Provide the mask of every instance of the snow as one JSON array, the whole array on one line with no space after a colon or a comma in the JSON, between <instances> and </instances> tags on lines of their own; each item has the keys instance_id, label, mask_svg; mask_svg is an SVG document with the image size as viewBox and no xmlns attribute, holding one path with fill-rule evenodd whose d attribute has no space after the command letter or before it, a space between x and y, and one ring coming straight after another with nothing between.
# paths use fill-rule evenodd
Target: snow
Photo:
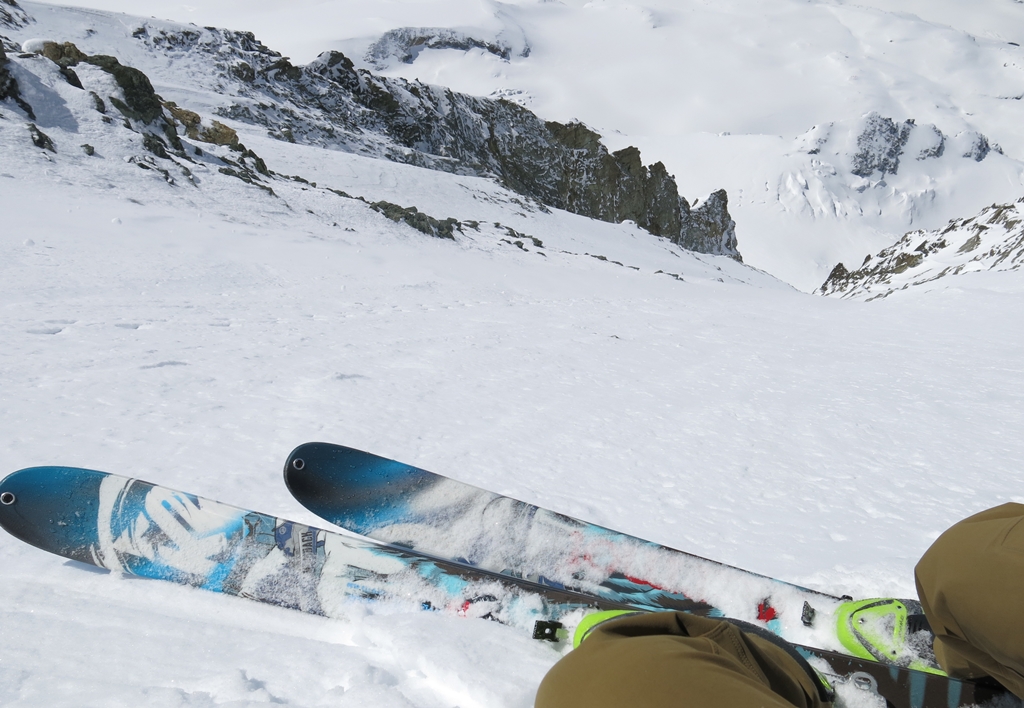
<instances>
[{"instance_id":1,"label":"snow","mask_svg":"<svg viewBox=\"0 0 1024 708\"><path fill-rule=\"evenodd\" d=\"M199 6L148 0L148 12L162 18L252 30L267 44L302 64L328 49L341 49L360 66L370 67L364 53L384 32L404 27L448 28L487 42L505 41L516 49L507 62L485 50L422 49L411 64L395 60L385 74L419 79L476 95L510 96L548 120L581 120L599 131L614 150L636 144L647 159L663 161L689 199L726 188L745 261L809 292L821 285L837 262L858 262L913 229L934 229L990 204L1015 200L1024 189L1024 148L1019 129L1024 72L1024 5L1011 0L941 1L757 0L719 2L660 0L634 3L617 0L516 1L400 0L367 6L354 0L278 3L207 2ZM821 191L825 203L855 201L858 210L814 212L786 185L789 173L814 171L813 156L793 152L793 141L816 125L855 122L872 111L894 120L933 124L950 137L974 130L1002 146L1007 157L983 162L980 171L936 164L922 165L912 183L878 187L858 195L859 178L843 171ZM143 14L138 3L115 0L80 0L85 6Z\"/></svg>"},{"instance_id":2,"label":"snow","mask_svg":"<svg viewBox=\"0 0 1024 708\"><path fill-rule=\"evenodd\" d=\"M812 296L731 259L687 254L629 224L603 224L561 212L544 213L489 182L280 142L235 123L242 140L274 169L357 195L481 223L450 241L431 239L351 201L297 182L273 181L278 198L217 172L215 158L229 151L204 144L195 187L125 161L140 152L138 135L111 131L45 59L11 59L56 155L31 147L23 116L10 103L0 104L0 464L4 470L58 463L110 471L316 525L284 489L279 471L290 449L307 440L332 441L368 450L657 542L835 594L914 596L913 565L930 542L954 521L1004 501L1018 501L1024 427L1021 271L979 272L870 303ZM769 197L758 211L752 185L777 184L798 138L816 124L859 120L869 107L949 134L979 129L1008 154L941 164L950 176L914 229L1020 195L1018 102L996 100L1019 80L992 60L1012 51L1018 6L989 0L983 11L956 11L953 3L901 4L917 16L848 4L773 1L743 19L739 4L640 7L608 2L503 4L501 18L519 18L535 51L506 65L484 53L452 58L431 49L393 71L427 72L458 88L526 87L544 118L580 117L670 165L688 197L728 186L743 252L754 265L799 274L800 285L818 286L839 252L862 255L893 243L901 233L884 220L797 217ZM498 624L363 607L332 621L182 587L103 573L39 552L0 534L0 704L7 706L308 706L525 707L559 652ZM130 11L234 26L241 12L264 41L303 61L323 49L401 25L503 28L489 3L380 4L376 18L354 14L353 3L306 4L310 23L284 22L279 3L208 3L199 8L157 2ZM837 36L809 30L810 17L825 17L849 44L849 64L868 88L841 90L819 55ZM632 95L601 82L635 79L650 32L674 26L704 37L694 48L667 40ZM82 15L25 3L39 23L23 29L25 39L83 27ZM712 68L721 63L752 72L718 94L649 89L685 78L703 91L720 81ZM909 35L892 60L864 38ZM191 90L188 75L171 86L170 69L156 89L168 97ZM615 26L634 44L613 46L601 33ZM79 67L87 86L108 80L98 69ZM515 247L504 226L541 240ZM928 58L964 61L964 76ZM791 23L806 47L779 33ZM96 14L96 27L122 21Z\"/></svg>"}]
</instances>

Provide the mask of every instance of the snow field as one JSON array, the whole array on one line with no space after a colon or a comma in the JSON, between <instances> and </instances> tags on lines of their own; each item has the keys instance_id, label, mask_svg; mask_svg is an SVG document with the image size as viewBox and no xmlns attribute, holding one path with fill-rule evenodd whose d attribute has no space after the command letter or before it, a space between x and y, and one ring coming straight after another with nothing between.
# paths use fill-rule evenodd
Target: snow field
<instances>
[{"instance_id":1,"label":"snow field","mask_svg":"<svg viewBox=\"0 0 1024 708\"><path fill-rule=\"evenodd\" d=\"M1024 501L1019 482L1024 445L1020 272L963 274L947 285L866 304L813 297L728 259L686 254L628 224L601 224L558 212L547 214L486 182L275 142L232 123L271 169L346 191L480 224L448 243L393 223L361 204L296 182L273 181L276 198L217 172L215 160L192 167L198 187L124 161L140 153L138 138L101 126L82 96L39 60L11 60L58 151L55 156L30 147L22 115L0 107L0 457L3 470L60 463L120 473L306 523L320 523L287 495L279 474L287 453L301 441L324 440L358 447L674 547L836 594L914 596L912 567L927 545L953 521L1004 501ZM90 572L1 535L0 540L0 704L15 706L251 706L260 704L525 707L558 652L499 625L354 605L347 620L330 621L171 585ZM792 86L776 105L757 101L758 94L717 103L659 89L661 103L656 111L632 96L637 135L646 159L694 159L693 173L672 165L688 198L727 185L743 239L773 267L796 262L801 273L833 265L807 224L822 224L859 255L889 227L841 221L743 221L744 193L718 178L783 184L774 156L817 121L849 119L844 92L797 96ZM1004 161L983 162L945 192L964 217L971 184L988 204L998 167L1013 192L1014 150L997 96L1016 86L990 60L1013 37L992 35L966 56L968 78L955 75L912 105L936 100L935 118L909 110L891 116L939 123L962 110L985 116L982 129L1008 150ZM162 95L216 103L208 88L127 50L123 60L152 73ZM594 58L558 59L583 44L535 40L553 85ZM647 37L642 12L596 2L584 11ZM615 125L592 83L573 114L603 128ZM709 157L669 147L665 114L715 125L678 124ZM775 50L752 20L731 36L751 46L742 67ZM117 25L118 17L53 10L53 28ZM872 97L893 78L874 55L857 68ZM530 87L536 109L557 106L542 84L499 76L495 83ZM806 17L797 6L763 3L770 13L807 30ZM663 11L649 26L708 28ZM728 110L750 135L720 136ZM574 18L575 8L538 5L537 12ZM958 57L969 37L933 45ZM395 23L383 14L365 25L378 33ZM437 22L468 23L455 5ZM1013 24L1002 20L971 32L1011 31ZM695 71L679 73L707 86L718 80ZM909 90L919 78L901 73L894 85ZM835 13L881 18L848 5ZM778 56L815 57L796 45ZM916 39L893 62L923 50ZM87 85L106 76L81 67ZM903 18L891 28L919 28L919 21ZM83 141L98 149L91 159L78 150ZM964 90L974 82L986 89L982 98ZM634 52L605 52L621 63ZM432 66L426 51L413 69Z\"/></svg>"},{"instance_id":2,"label":"snow field","mask_svg":"<svg viewBox=\"0 0 1024 708\"><path fill-rule=\"evenodd\" d=\"M3 234L3 458L8 469L44 464L72 464L125 474L315 525L282 488L279 469L293 445L312 439L344 442L649 539L838 594L913 595L911 566L942 528L970 513L1016 497L1022 418L1018 328L1008 326L1021 292L960 288L866 304L820 299L790 290L697 278L689 283L583 256L541 256L492 240L441 242L389 223L354 203L346 231L282 214L256 216L239 202L190 214L160 201L169 186L153 181L133 185L143 205L66 183L57 209L37 181L5 177L0 195L9 226ZM529 705L536 682L558 653L501 627L425 616L353 614L352 621L331 623L182 588L92 574L4 537L0 546L11 575L3 585L3 665L12 705L110 705L110 696L180 705L249 705L275 698L297 706L338 701L337 686L382 705ZM335 648L330 638L362 632L386 644ZM667 252L653 240L636 257L700 266ZM39 669L41 655L78 672L55 674ZM133 648L111 660L115 636Z\"/></svg>"}]
</instances>

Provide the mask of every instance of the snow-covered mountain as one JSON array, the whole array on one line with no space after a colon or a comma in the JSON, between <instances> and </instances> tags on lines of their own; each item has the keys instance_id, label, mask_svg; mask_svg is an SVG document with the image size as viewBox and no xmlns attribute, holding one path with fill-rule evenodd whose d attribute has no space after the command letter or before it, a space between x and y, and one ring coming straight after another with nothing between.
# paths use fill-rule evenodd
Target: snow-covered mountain
<instances>
[{"instance_id":1,"label":"snow-covered mountain","mask_svg":"<svg viewBox=\"0 0 1024 708\"><path fill-rule=\"evenodd\" d=\"M305 67L296 67L249 34L152 22L135 22L129 32L112 18L87 17L88 28L64 19L46 27L59 36L46 53L79 89L73 68L92 55L106 56L111 45L134 65L119 72L137 72L141 67L169 89L168 116L160 116L162 98L146 87L135 100L147 108L120 113L146 125L159 121L179 159L191 160L178 146L170 123L201 120L196 110L211 110L223 118L252 125L280 140L330 148L455 173L491 177L511 190L541 204L616 223L628 220L687 249L737 256L734 228L724 192L715 192L693 212L660 162L645 168L635 147L609 153L599 136L580 124L546 123L517 104L500 100L475 98L438 87L379 77L354 69L351 61L338 52L326 52ZM48 40L25 38L32 30L23 22L9 29L32 49L42 51ZM161 159L170 159L161 147L154 152ZM151 130L150 141L167 142ZM188 77L186 92L178 88L183 77ZM122 91L135 91L118 79ZM67 40L69 36L82 43L82 48Z\"/></svg>"},{"instance_id":2,"label":"snow-covered mountain","mask_svg":"<svg viewBox=\"0 0 1024 708\"><path fill-rule=\"evenodd\" d=\"M890 245L909 230L939 228L950 219L972 214L987 204L1014 201L1024 189L1022 149L1016 128L1024 85L1020 4L1007 0L987 0L968 13L947 3L854 4L837 0L716 3L715 8L657 0L641 6L611 2L392 2L368 14L348 0L279 6L248 4L243 21L269 46L298 58L297 66L312 62L326 50L339 49L359 68L373 69L379 86L391 76L449 87L470 96L503 98L530 108L543 120L565 125L580 121L597 132L612 152L637 145L645 158L662 164L691 203L724 188L745 260L808 292L821 284L837 261L854 261ZM878 138L876 121L921 126L914 138L929 144L927 130L942 133L942 152L927 160L909 157L869 169L864 147ZM152 12L179 19L230 26L235 7L230 1L190 7L152 2ZM321 112L311 121L305 106L297 140L345 143L345 128ZM285 72L273 72L280 80L270 114L256 119L289 129L277 116L294 96ZM424 162L423 150L407 155L410 135L403 135L391 157ZM233 110L246 121L246 101L219 99L210 112ZM246 92L229 76L211 89L236 97ZM429 96L419 110L399 112L398 121L435 112ZM72 39L86 29L85 15L70 21L65 33ZM160 72L143 55L124 59L151 74ZM449 146L432 130L431 162ZM105 8L132 10L119 0L96 0ZM205 45L214 40L197 27L194 41ZM493 173L495 167L473 150L476 163ZM294 30L299 15L316 30ZM630 210L604 209L615 219ZM393 131L376 150L395 141ZM141 32L139 48L151 41ZM827 135L829 145L813 147Z\"/></svg>"},{"instance_id":3,"label":"snow-covered mountain","mask_svg":"<svg viewBox=\"0 0 1024 708\"><path fill-rule=\"evenodd\" d=\"M242 5L226 0L195 5L149 0L149 12L160 17L254 31L261 40L303 65L331 48L344 52L356 65L388 76L419 80L476 96L501 96L527 106L545 120L585 123L599 133L612 151L635 145L648 160L663 162L689 201L725 188L744 260L809 292L821 284L837 261L852 262L892 244L908 230L941 228L949 219L970 216L988 204L1010 202L1021 196L1023 146L1018 128L1024 92L1024 5L1013 0L946 1L908 0L781 0L706 2L590 0L539 1L417 0L377 4L371 13L353 0L300 0L285 7L261 1ZM934 125L951 142L980 135L1003 148L980 161L954 160L953 148L937 160L901 160L901 174L856 175L850 168L866 118L873 113L896 124ZM839 156L807 155L803 135L828 125ZM81 0L90 6L136 12L136 4L118 0Z\"/></svg>"},{"instance_id":4,"label":"snow-covered mountain","mask_svg":"<svg viewBox=\"0 0 1024 708\"><path fill-rule=\"evenodd\" d=\"M912 566L938 533L960 517L1004 501L1017 500L1024 441L1020 248L1021 183L1019 2L794 1L649 3L440 0L367 4L350 0L182 4L97 0L88 8L0 1L0 417L2 469L62 463L116 472L316 525L283 489L279 467L295 444L320 439L356 446L675 547L837 594L913 596ZM498 625L353 603L344 620L331 621L181 587L86 571L0 534L0 706L333 706L525 708L558 651ZM833 298L804 292L820 286L839 261L847 265L825 285Z\"/></svg>"},{"instance_id":5,"label":"snow-covered mountain","mask_svg":"<svg viewBox=\"0 0 1024 708\"><path fill-rule=\"evenodd\" d=\"M859 268L851 271L842 262L836 266L820 290L822 294L872 299L880 298L912 287L916 290L957 287L967 279L947 277L965 274L996 273L1021 270L1024 263L1024 197L1015 203L989 206L973 217L953 220L942 230L908 232L898 242L873 256L869 254ZM999 290L1001 280L988 276L986 286Z\"/></svg>"}]
</instances>

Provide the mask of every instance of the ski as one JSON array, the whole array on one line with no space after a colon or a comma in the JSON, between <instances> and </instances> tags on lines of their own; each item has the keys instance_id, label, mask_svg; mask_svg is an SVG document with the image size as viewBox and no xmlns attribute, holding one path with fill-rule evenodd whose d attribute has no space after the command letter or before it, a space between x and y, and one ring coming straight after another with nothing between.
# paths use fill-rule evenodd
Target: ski
<instances>
[{"instance_id":1,"label":"ski","mask_svg":"<svg viewBox=\"0 0 1024 708\"><path fill-rule=\"evenodd\" d=\"M532 633L538 639L559 640L585 615L596 610L631 609L629 605L498 574L373 541L354 538L122 476L70 467L36 467L15 472L0 482L0 526L22 541L69 559L128 574L162 580L328 617L343 617L351 603L371 603L384 611L431 611L494 621ZM797 646L798 651L832 680L839 695L846 691L859 706L865 698L893 708L959 708L1007 698L999 688L861 660L823 650ZM721 614L714 608L698 601L680 602L678 609L711 616Z\"/></svg>"},{"instance_id":2,"label":"ski","mask_svg":"<svg viewBox=\"0 0 1024 708\"><path fill-rule=\"evenodd\" d=\"M369 538L514 577L524 577L555 588L569 589L647 610L679 609L678 604L699 600L714 606L725 616L758 624L793 642L844 652L833 630L832 616L846 599L802 587L617 532L405 464L348 447L324 443L306 443L289 455L283 475L293 497L309 510L336 525Z\"/></svg>"},{"instance_id":3,"label":"ski","mask_svg":"<svg viewBox=\"0 0 1024 708\"><path fill-rule=\"evenodd\" d=\"M601 606L594 597L547 588L368 540L339 534L118 475L71 467L34 467L13 473L0 482L0 526L20 540L65 558L137 576L158 579L329 617L342 616L347 603L386 603L396 610L429 610L492 620L531 632L538 622L575 624L576 618ZM710 607L694 602L689 610L704 614L714 613Z\"/></svg>"},{"instance_id":4,"label":"ski","mask_svg":"<svg viewBox=\"0 0 1024 708\"><path fill-rule=\"evenodd\" d=\"M830 668L825 671L844 684L852 677L886 696L890 705L914 707L980 704L993 697L1020 705L999 686L958 681L933 670L908 670L909 660L896 666L853 656L838 641L834 616L850 598L833 596L620 533L367 452L328 443L307 443L296 448L288 457L283 476L293 496L312 512L343 528L386 543L454 561L508 577L525 578L550 588L578 593L648 611L685 610L687 602L714 607L711 616L724 616L761 626L798 645L805 656L826 660ZM917 656L916 665L926 664L935 670L934 658Z\"/></svg>"}]
</instances>

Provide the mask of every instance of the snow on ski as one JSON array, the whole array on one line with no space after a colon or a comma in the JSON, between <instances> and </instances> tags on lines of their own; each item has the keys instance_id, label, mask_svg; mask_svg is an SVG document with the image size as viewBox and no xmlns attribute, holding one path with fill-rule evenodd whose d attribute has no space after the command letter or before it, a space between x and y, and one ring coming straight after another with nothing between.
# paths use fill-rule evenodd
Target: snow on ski
<instances>
[{"instance_id":1,"label":"snow on ski","mask_svg":"<svg viewBox=\"0 0 1024 708\"><path fill-rule=\"evenodd\" d=\"M0 482L0 526L22 541L66 558L133 575L164 580L329 617L342 616L346 602L386 602L395 609L434 610L470 617L481 617L530 631L537 621L571 622L595 604L594 599L539 587L369 541L327 531L117 475L69 467L37 467L17 471ZM695 612L703 609L693 602Z\"/></svg>"},{"instance_id":2,"label":"snow on ski","mask_svg":"<svg viewBox=\"0 0 1024 708\"><path fill-rule=\"evenodd\" d=\"M591 610L624 608L628 605L494 573L372 541L353 538L114 474L69 467L34 467L13 473L0 482L0 525L17 539L72 560L138 576L162 580L329 617L343 617L348 603L359 602L394 611L436 611L499 622L515 628L532 630L537 638L554 639L565 634L552 631L561 624L569 629ZM833 681L839 693L899 708L957 708L1007 698L998 688L854 658L800 645L796 648ZM720 613L702 602L678 602L679 609L711 615Z\"/></svg>"},{"instance_id":3,"label":"snow on ski","mask_svg":"<svg viewBox=\"0 0 1024 708\"><path fill-rule=\"evenodd\" d=\"M677 609L676 603L698 600L713 605L727 617L758 623L790 641L842 652L830 619L844 599L767 577L601 527L457 481L450 478L352 448L325 443L307 443L296 448L289 456L284 473L287 486L298 501L315 514L352 532L434 556L453 559L489 571L529 579L558 588L566 588L652 610Z\"/></svg>"}]
</instances>

